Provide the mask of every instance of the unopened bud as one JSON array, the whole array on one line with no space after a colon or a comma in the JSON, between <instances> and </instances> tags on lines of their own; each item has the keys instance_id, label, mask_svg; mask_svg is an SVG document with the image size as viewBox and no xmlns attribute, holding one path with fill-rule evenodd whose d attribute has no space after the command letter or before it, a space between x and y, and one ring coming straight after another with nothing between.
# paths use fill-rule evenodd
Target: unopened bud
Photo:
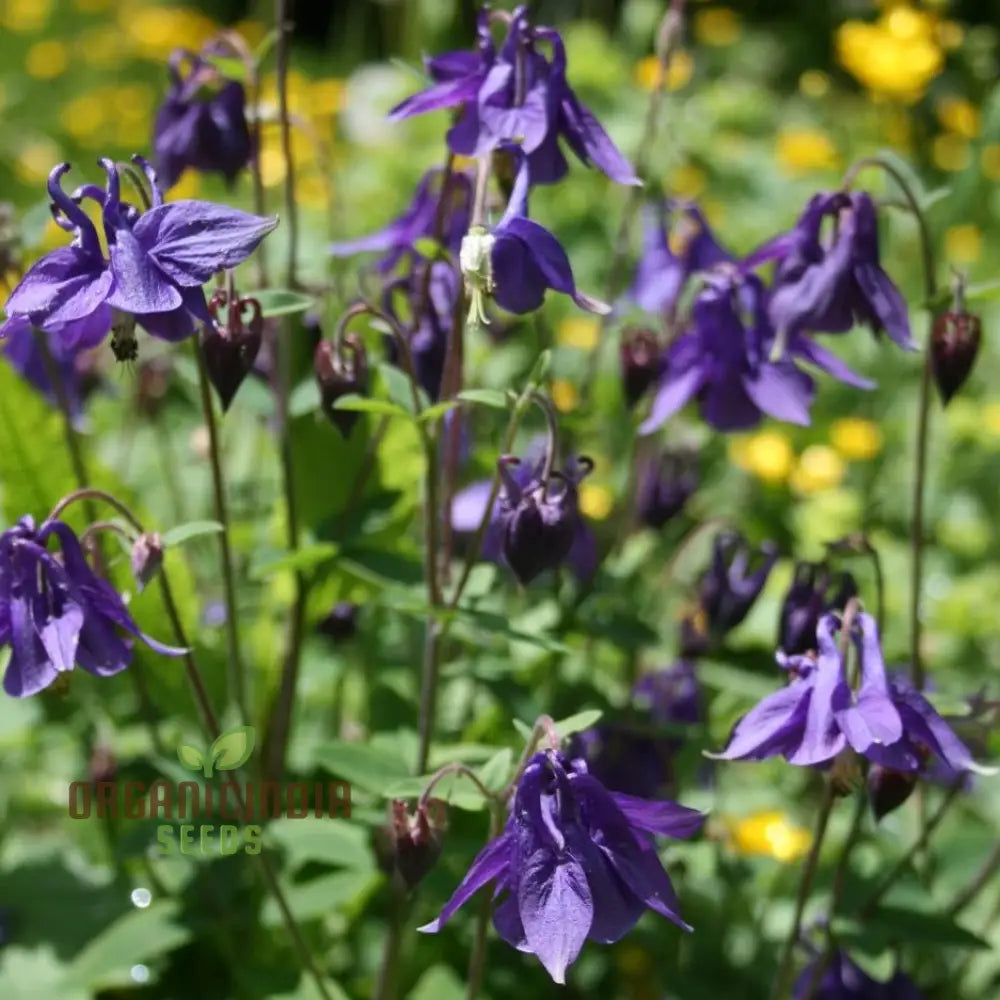
<instances>
[{"instance_id":1,"label":"unopened bud","mask_svg":"<svg viewBox=\"0 0 1000 1000\"><path fill-rule=\"evenodd\" d=\"M954 308L938 315L933 326L930 341L930 357L933 375L944 406L946 405L967 380L978 353L981 339L981 324L979 316L960 309Z\"/></svg>"},{"instance_id":2,"label":"unopened bud","mask_svg":"<svg viewBox=\"0 0 1000 1000\"><path fill-rule=\"evenodd\" d=\"M202 339L202 346L207 374L219 398L223 411L227 411L236 393L253 366L261 346L263 326L259 303L251 298L242 299L236 298L234 304L228 305L225 325L216 324L205 328ZM210 309L214 312L227 301L223 292L212 299Z\"/></svg>"},{"instance_id":3,"label":"unopened bud","mask_svg":"<svg viewBox=\"0 0 1000 1000\"><path fill-rule=\"evenodd\" d=\"M876 822L905 803L915 788L918 776L916 772L904 772L873 764L869 771L867 781L869 802Z\"/></svg>"},{"instance_id":4,"label":"unopened bud","mask_svg":"<svg viewBox=\"0 0 1000 1000\"><path fill-rule=\"evenodd\" d=\"M380 866L386 873L398 877L407 888L413 889L433 867L439 857L447 824L447 806L443 800L432 798L419 802L413 815L409 815L405 801L397 799L390 803L388 824L375 830L375 851Z\"/></svg>"},{"instance_id":5,"label":"unopened bud","mask_svg":"<svg viewBox=\"0 0 1000 1000\"><path fill-rule=\"evenodd\" d=\"M345 396L354 394L364 396L368 390L368 376L367 361L363 346L355 337L347 336L339 354L336 345L328 340L321 340L315 349L314 358L314 372L320 392L322 410L344 438L348 438L359 416L359 412L335 408L336 401Z\"/></svg>"},{"instance_id":6,"label":"unopened bud","mask_svg":"<svg viewBox=\"0 0 1000 1000\"><path fill-rule=\"evenodd\" d=\"M353 637L356 631L356 621L358 606L352 602L342 601L335 605L319 623L316 630L335 642L342 642Z\"/></svg>"},{"instance_id":7,"label":"unopened bud","mask_svg":"<svg viewBox=\"0 0 1000 1000\"><path fill-rule=\"evenodd\" d=\"M136 539L132 546L130 560L132 572L140 591L154 578L162 566L164 554L164 546L160 535L154 532L145 532Z\"/></svg>"},{"instance_id":8,"label":"unopened bud","mask_svg":"<svg viewBox=\"0 0 1000 1000\"><path fill-rule=\"evenodd\" d=\"M647 329L628 329L623 332L620 350L620 367L625 401L629 408L634 407L650 387L656 382L662 371L662 352L654 332Z\"/></svg>"}]
</instances>

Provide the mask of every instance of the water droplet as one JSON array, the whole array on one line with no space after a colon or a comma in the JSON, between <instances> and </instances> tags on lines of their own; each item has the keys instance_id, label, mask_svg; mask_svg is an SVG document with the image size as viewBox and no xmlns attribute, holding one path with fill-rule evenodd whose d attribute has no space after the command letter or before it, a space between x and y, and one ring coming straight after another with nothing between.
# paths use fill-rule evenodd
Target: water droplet
<instances>
[{"instance_id":1,"label":"water droplet","mask_svg":"<svg viewBox=\"0 0 1000 1000\"><path fill-rule=\"evenodd\" d=\"M147 966L143 964L136 964L130 968L130 976L133 982L140 984L144 984L148 982L150 978L150 972Z\"/></svg>"},{"instance_id":2,"label":"water droplet","mask_svg":"<svg viewBox=\"0 0 1000 1000\"><path fill-rule=\"evenodd\" d=\"M132 903L135 907L143 909L148 907L152 900L152 896L150 892L147 888L140 887L133 890L130 897Z\"/></svg>"}]
</instances>

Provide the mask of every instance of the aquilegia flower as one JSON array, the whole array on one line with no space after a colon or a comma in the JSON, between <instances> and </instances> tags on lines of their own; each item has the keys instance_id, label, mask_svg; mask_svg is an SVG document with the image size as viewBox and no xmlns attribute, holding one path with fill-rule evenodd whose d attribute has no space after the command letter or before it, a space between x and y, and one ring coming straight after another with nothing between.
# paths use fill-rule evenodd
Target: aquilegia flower
<instances>
[{"instance_id":1,"label":"aquilegia flower","mask_svg":"<svg viewBox=\"0 0 1000 1000\"><path fill-rule=\"evenodd\" d=\"M425 66L435 83L404 101L390 112L390 117L400 119L438 109L462 107L458 118L447 134L449 148L456 154L479 157L503 146L517 144L526 155L532 184L546 184L560 180L569 168L558 141L561 137L584 164L594 164L613 180L625 184L639 184L632 167L615 146L592 112L576 96L566 80L566 55L563 41L555 29L530 26L526 6L517 7L509 17L507 38L498 52L490 35L490 12L484 9L478 15L478 44L476 52L450 52L428 60ZM537 49L539 41L551 49L551 61Z\"/></svg>"},{"instance_id":2,"label":"aquilegia flower","mask_svg":"<svg viewBox=\"0 0 1000 1000\"><path fill-rule=\"evenodd\" d=\"M242 264L278 221L193 199L164 204L152 168L140 157L134 157L150 183L152 207L144 212L122 200L118 166L108 158L100 161L107 176L106 189L87 184L71 197L60 188L60 178L70 169L67 162L54 167L47 182L54 215L60 226L75 235L71 245L46 254L32 266L12 292L5 306L9 320L0 329L0 337L25 320L58 338L79 346L94 346L110 331L114 331L112 346L120 360L135 360L136 350L133 328L136 321L153 335L173 342L191 336L198 322L212 323L202 286L216 273ZM79 203L86 198L100 204L109 257L105 258L96 229Z\"/></svg>"},{"instance_id":3,"label":"aquilegia flower","mask_svg":"<svg viewBox=\"0 0 1000 1000\"><path fill-rule=\"evenodd\" d=\"M863 612L856 617L850 640L858 656L860 681L857 690L852 689L838 642L841 621L833 614L822 617L817 632L817 655L778 656L778 661L793 678L785 688L766 697L736 725L725 750L716 756L725 759L759 760L780 755L796 765L819 765L829 762L848 746L873 762L902 771L922 770L929 751L957 772L977 769L967 748L924 696L908 685L888 682L876 623L871 616Z\"/></svg>"},{"instance_id":4,"label":"aquilegia flower","mask_svg":"<svg viewBox=\"0 0 1000 1000\"><path fill-rule=\"evenodd\" d=\"M329 245L328 250L334 256L346 256L367 252L379 252L385 255L379 260L378 269L383 272L391 271L405 254L416 252L415 245L419 239L433 237L438 228L438 213L442 212L441 219L442 244L454 255L458 254L462 240L468 230L471 216L472 182L467 171L453 170L447 180L447 200L442 208L441 202L444 173L439 167L424 173L409 206L403 213L381 230L359 238Z\"/></svg>"},{"instance_id":5,"label":"aquilegia flower","mask_svg":"<svg viewBox=\"0 0 1000 1000\"><path fill-rule=\"evenodd\" d=\"M755 262L778 259L769 311L772 322L781 337L806 331L838 333L850 330L857 322L869 325L876 334L884 329L899 346L913 350L906 304L899 290L881 267L875 204L867 193L836 192L814 195L794 228L751 255ZM831 238L824 240L822 229L827 220L835 220L836 228Z\"/></svg>"},{"instance_id":6,"label":"aquilegia flower","mask_svg":"<svg viewBox=\"0 0 1000 1000\"><path fill-rule=\"evenodd\" d=\"M4 691L13 697L26 697L40 692L53 683L59 675L78 666L97 676L110 676L123 670L131 662L132 644L121 633L141 639L155 651L168 656L181 656L187 651L163 645L141 633L118 593L89 567L78 539L69 526L57 520L46 520L37 529L32 518L26 516L0 536L0 646L10 645L11 655L3 680ZM52 539L59 546L59 556L47 548Z\"/></svg>"},{"instance_id":7,"label":"aquilegia flower","mask_svg":"<svg viewBox=\"0 0 1000 1000\"><path fill-rule=\"evenodd\" d=\"M528 218L528 197L529 183L526 159L522 157L508 205L499 223L491 231L481 225L472 227L461 243L460 266L470 298L470 322L486 324L485 298L490 295L503 309L516 314L530 313L540 307L548 289L569 295L580 308L602 315L610 311L610 306L577 290L568 257L555 236L541 225Z\"/></svg>"},{"instance_id":8,"label":"aquilegia flower","mask_svg":"<svg viewBox=\"0 0 1000 1000\"><path fill-rule=\"evenodd\" d=\"M695 204L669 200L658 204L647 204L644 208L644 230L643 247L629 295L645 311L669 316L673 314L685 285L692 274L708 270L721 263L733 260L732 256L718 244L703 215Z\"/></svg>"},{"instance_id":9,"label":"aquilegia flower","mask_svg":"<svg viewBox=\"0 0 1000 1000\"><path fill-rule=\"evenodd\" d=\"M806 967L797 980L793 989L793 1000L922 1000L922 996L913 982L904 972L897 970L891 979L883 983L873 980L842 951L838 950L833 955L814 992L810 991L815 969L814 963Z\"/></svg>"},{"instance_id":10,"label":"aquilegia flower","mask_svg":"<svg viewBox=\"0 0 1000 1000\"><path fill-rule=\"evenodd\" d=\"M184 49L173 51L168 64L170 88L155 118L153 133L153 158L161 181L166 189L173 188L186 168L209 173L221 173L230 185L254 155L254 144L247 121L245 89L239 81L227 78L208 58Z\"/></svg>"},{"instance_id":11,"label":"aquilegia flower","mask_svg":"<svg viewBox=\"0 0 1000 1000\"><path fill-rule=\"evenodd\" d=\"M618 940L632 928L647 907L687 930L692 929L681 919L677 897L656 852L652 833L683 839L700 831L705 815L668 801L651 801L609 791L588 772L584 762L550 749L533 755L518 782L505 830L478 854L465 878L434 921L419 929L436 933L475 892L489 882L495 883L495 894L505 896L494 911L493 922L502 939L517 949L537 956L556 983L564 983L566 973L587 939L607 944Z\"/></svg>"},{"instance_id":12,"label":"aquilegia flower","mask_svg":"<svg viewBox=\"0 0 1000 1000\"><path fill-rule=\"evenodd\" d=\"M563 472L546 471L546 460L537 444L528 449L523 462L507 456L500 459L501 486L480 551L481 558L506 563L521 584L526 584L546 570L554 569L566 562L578 580L590 579L597 567L596 540L579 510L577 486L593 467L590 460L582 457L569 462ZM473 534L480 525L491 491L491 481L479 481L455 493L452 509L452 526L456 532Z\"/></svg>"},{"instance_id":13,"label":"aquilegia flower","mask_svg":"<svg viewBox=\"0 0 1000 1000\"><path fill-rule=\"evenodd\" d=\"M820 618L832 610L843 611L848 600L857 594L857 586L850 573L832 574L826 564L801 562L796 565L792 582L784 597L779 619L778 648L786 654L800 654L815 649L817 628Z\"/></svg>"}]
</instances>

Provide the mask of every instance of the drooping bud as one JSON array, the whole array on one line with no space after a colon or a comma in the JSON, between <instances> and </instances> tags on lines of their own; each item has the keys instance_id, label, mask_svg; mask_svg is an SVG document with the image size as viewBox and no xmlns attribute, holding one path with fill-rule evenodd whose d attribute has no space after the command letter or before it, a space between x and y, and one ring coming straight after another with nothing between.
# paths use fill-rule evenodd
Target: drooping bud
<instances>
[{"instance_id":1,"label":"drooping bud","mask_svg":"<svg viewBox=\"0 0 1000 1000\"><path fill-rule=\"evenodd\" d=\"M981 323L979 315L967 312L958 301L954 307L938 315L932 329L930 341L930 356L932 371L943 405L947 404L965 382L969 375L978 353L981 339Z\"/></svg>"},{"instance_id":2,"label":"drooping bud","mask_svg":"<svg viewBox=\"0 0 1000 1000\"><path fill-rule=\"evenodd\" d=\"M869 801L876 823L906 802L915 788L918 778L918 772L902 772L873 763L868 772L867 782Z\"/></svg>"},{"instance_id":3,"label":"drooping bud","mask_svg":"<svg viewBox=\"0 0 1000 1000\"><path fill-rule=\"evenodd\" d=\"M354 335L347 335L344 339L339 352L336 345L328 340L321 340L314 353L314 372L320 392L322 410L344 438L348 438L359 416L357 411L337 409L335 405L338 399L351 394L364 395L368 392L368 375L367 360L363 345Z\"/></svg>"},{"instance_id":4,"label":"drooping bud","mask_svg":"<svg viewBox=\"0 0 1000 1000\"><path fill-rule=\"evenodd\" d=\"M627 405L630 409L634 407L650 387L655 383L662 373L663 367L663 354L653 330L628 328L623 332L620 350L620 365L624 396Z\"/></svg>"},{"instance_id":5,"label":"drooping bud","mask_svg":"<svg viewBox=\"0 0 1000 1000\"><path fill-rule=\"evenodd\" d=\"M203 330L202 341L205 363L209 379L218 394L223 411L227 411L236 393L253 366L262 342L263 321L259 303L253 298L240 298L235 291L219 291L210 300L209 309L216 322ZM218 315L222 307L226 308L225 323L219 322Z\"/></svg>"},{"instance_id":6,"label":"drooping bud","mask_svg":"<svg viewBox=\"0 0 1000 1000\"><path fill-rule=\"evenodd\" d=\"M342 601L337 603L317 625L317 631L337 643L345 641L355 635L357 626L356 622L358 607L354 602Z\"/></svg>"},{"instance_id":7,"label":"drooping bud","mask_svg":"<svg viewBox=\"0 0 1000 1000\"><path fill-rule=\"evenodd\" d=\"M698 478L690 455L673 452L665 452L659 456L646 461L639 471L636 492L636 514L641 524L654 529L660 529L679 513L697 488Z\"/></svg>"},{"instance_id":8,"label":"drooping bud","mask_svg":"<svg viewBox=\"0 0 1000 1000\"><path fill-rule=\"evenodd\" d=\"M447 805L443 800L432 798L418 803L414 813L410 816L405 800L395 799L390 803L388 824L375 830L375 852L379 865L385 873L397 877L409 889L414 888L432 869L440 854L444 835L447 828Z\"/></svg>"},{"instance_id":9,"label":"drooping bud","mask_svg":"<svg viewBox=\"0 0 1000 1000\"><path fill-rule=\"evenodd\" d=\"M160 535L155 532L144 532L134 541L131 551L130 562L133 575L137 583L138 590L142 591L145 587L156 575L162 566L164 554L164 546Z\"/></svg>"},{"instance_id":10,"label":"drooping bud","mask_svg":"<svg viewBox=\"0 0 1000 1000\"><path fill-rule=\"evenodd\" d=\"M778 648L788 655L802 654L817 648L817 627L822 616L829 611L844 609L848 600L857 595L857 586L851 574L846 572L833 576L824 563L801 562L796 565L794 578L784 598L780 615L778 635Z\"/></svg>"}]
</instances>

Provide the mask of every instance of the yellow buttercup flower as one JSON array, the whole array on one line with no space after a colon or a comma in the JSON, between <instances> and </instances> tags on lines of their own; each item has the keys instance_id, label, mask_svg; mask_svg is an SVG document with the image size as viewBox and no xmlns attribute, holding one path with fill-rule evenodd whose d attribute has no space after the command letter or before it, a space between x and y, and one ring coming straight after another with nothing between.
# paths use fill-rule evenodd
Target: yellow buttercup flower
<instances>
[{"instance_id":1,"label":"yellow buttercup flower","mask_svg":"<svg viewBox=\"0 0 1000 1000\"><path fill-rule=\"evenodd\" d=\"M746 437L732 439L729 452L731 460L740 467L766 482L774 484L784 482L790 474L794 459L794 454L788 438L778 430L764 430Z\"/></svg>"},{"instance_id":2,"label":"yellow buttercup flower","mask_svg":"<svg viewBox=\"0 0 1000 1000\"><path fill-rule=\"evenodd\" d=\"M838 156L833 142L825 132L812 128L794 128L781 131L777 140L776 157L781 167L789 174L795 175L836 168L838 162Z\"/></svg>"},{"instance_id":3,"label":"yellow buttercup flower","mask_svg":"<svg viewBox=\"0 0 1000 1000\"><path fill-rule=\"evenodd\" d=\"M837 451L826 445L810 445L799 457L798 461L790 477L791 484L798 493L809 495L835 488L843 480L846 470L845 463Z\"/></svg>"},{"instance_id":4,"label":"yellow buttercup flower","mask_svg":"<svg viewBox=\"0 0 1000 1000\"><path fill-rule=\"evenodd\" d=\"M6 0L0 7L0 25L9 30L18 33L30 34L38 32L45 27L49 19L53 5L52 0Z\"/></svg>"},{"instance_id":5,"label":"yellow buttercup flower","mask_svg":"<svg viewBox=\"0 0 1000 1000\"><path fill-rule=\"evenodd\" d=\"M572 382L564 379L556 379L551 383L550 392L553 403L560 412L570 412L575 409L578 403L578 393Z\"/></svg>"},{"instance_id":6,"label":"yellow buttercup flower","mask_svg":"<svg viewBox=\"0 0 1000 1000\"><path fill-rule=\"evenodd\" d=\"M559 345L578 349L584 351L591 351L597 346L600 330L600 322L596 319L590 317L574 316L560 321L556 330L556 340Z\"/></svg>"},{"instance_id":7,"label":"yellow buttercup flower","mask_svg":"<svg viewBox=\"0 0 1000 1000\"><path fill-rule=\"evenodd\" d=\"M805 95L812 98L819 98L824 96L829 92L831 84L828 74L819 70L807 70L800 75L799 82L799 89Z\"/></svg>"},{"instance_id":8,"label":"yellow buttercup flower","mask_svg":"<svg viewBox=\"0 0 1000 1000\"><path fill-rule=\"evenodd\" d=\"M682 50L675 53L672 57L667 71L666 82L667 90L678 90L689 82L693 73L694 64L692 57L689 52ZM656 86L660 78L659 58L653 54L642 59L636 64L635 73L635 80L638 87L647 92L652 91Z\"/></svg>"},{"instance_id":9,"label":"yellow buttercup flower","mask_svg":"<svg viewBox=\"0 0 1000 1000\"><path fill-rule=\"evenodd\" d=\"M58 78L66 69L69 59L68 49L64 42L53 40L46 40L33 45L28 49L25 59L25 70L32 78L46 80Z\"/></svg>"},{"instance_id":10,"label":"yellow buttercup flower","mask_svg":"<svg viewBox=\"0 0 1000 1000\"><path fill-rule=\"evenodd\" d=\"M935 137L932 144L932 158L936 166L945 171L952 172L959 172L967 168L971 160L971 152L968 140L959 135L947 133Z\"/></svg>"},{"instance_id":11,"label":"yellow buttercup flower","mask_svg":"<svg viewBox=\"0 0 1000 1000\"><path fill-rule=\"evenodd\" d=\"M883 445L883 435L878 425L873 421L858 417L847 417L835 420L831 428L831 441L837 452L847 460L858 461L870 460L880 453Z\"/></svg>"},{"instance_id":12,"label":"yellow buttercup flower","mask_svg":"<svg viewBox=\"0 0 1000 1000\"><path fill-rule=\"evenodd\" d=\"M608 517L613 507L613 497L611 492L607 487L592 483L585 482L579 486L579 509L587 517L594 520L602 520Z\"/></svg>"},{"instance_id":13,"label":"yellow buttercup flower","mask_svg":"<svg viewBox=\"0 0 1000 1000\"><path fill-rule=\"evenodd\" d=\"M980 113L977 107L967 100L960 98L949 98L940 102L936 109L938 119L944 128L966 138L971 139L979 136L981 125Z\"/></svg>"},{"instance_id":14,"label":"yellow buttercup flower","mask_svg":"<svg viewBox=\"0 0 1000 1000\"><path fill-rule=\"evenodd\" d=\"M39 138L22 144L15 162L15 169L18 177L26 183L34 184L44 180L48 177L54 163L58 163L63 157L59 148L52 140L45 138Z\"/></svg>"},{"instance_id":15,"label":"yellow buttercup flower","mask_svg":"<svg viewBox=\"0 0 1000 1000\"><path fill-rule=\"evenodd\" d=\"M108 119L110 108L109 103L101 90L79 95L68 102L62 109L59 116L62 129L78 142L88 145L88 139L100 138L100 134Z\"/></svg>"},{"instance_id":16,"label":"yellow buttercup flower","mask_svg":"<svg viewBox=\"0 0 1000 1000\"><path fill-rule=\"evenodd\" d=\"M119 24L139 56L154 60L164 60L176 47L184 47L197 51L213 35L218 31L218 25L211 19L188 7L165 6L157 4L138 8L129 3L120 13Z\"/></svg>"},{"instance_id":17,"label":"yellow buttercup flower","mask_svg":"<svg viewBox=\"0 0 1000 1000\"><path fill-rule=\"evenodd\" d=\"M1000 181L1000 143L990 143L983 147L980 156L980 164L984 177L989 180L996 181Z\"/></svg>"},{"instance_id":18,"label":"yellow buttercup flower","mask_svg":"<svg viewBox=\"0 0 1000 1000\"><path fill-rule=\"evenodd\" d=\"M809 830L794 825L784 813L775 810L756 813L742 819L730 821L730 844L736 852L745 855L765 855L784 862L794 861L807 853L812 844L812 835Z\"/></svg>"},{"instance_id":19,"label":"yellow buttercup flower","mask_svg":"<svg viewBox=\"0 0 1000 1000\"><path fill-rule=\"evenodd\" d=\"M741 21L739 15L729 7L719 7L696 12L694 18L694 31L695 37L699 43L717 47L725 47L733 44L738 40L741 30Z\"/></svg>"},{"instance_id":20,"label":"yellow buttercup flower","mask_svg":"<svg viewBox=\"0 0 1000 1000\"><path fill-rule=\"evenodd\" d=\"M949 261L956 264L970 264L976 262L981 254L982 238L980 229L973 224L961 224L949 228L945 233L945 247L946 255Z\"/></svg>"},{"instance_id":21,"label":"yellow buttercup flower","mask_svg":"<svg viewBox=\"0 0 1000 1000\"><path fill-rule=\"evenodd\" d=\"M668 180L668 190L676 196L686 198L698 198L706 189L708 182L708 178L704 170L690 162L680 165L673 170Z\"/></svg>"},{"instance_id":22,"label":"yellow buttercup flower","mask_svg":"<svg viewBox=\"0 0 1000 1000\"><path fill-rule=\"evenodd\" d=\"M200 174L194 170L188 169L183 172L175 185L168 192L165 197L167 201L173 201L197 198L201 192L202 182Z\"/></svg>"}]
</instances>

